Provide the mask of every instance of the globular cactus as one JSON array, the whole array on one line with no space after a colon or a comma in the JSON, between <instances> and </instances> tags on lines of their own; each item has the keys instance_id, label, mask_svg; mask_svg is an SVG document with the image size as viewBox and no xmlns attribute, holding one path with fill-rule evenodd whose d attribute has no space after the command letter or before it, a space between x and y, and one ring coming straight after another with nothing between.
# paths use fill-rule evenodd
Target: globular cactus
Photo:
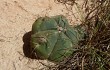
<instances>
[{"instance_id":1,"label":"globular cactus","mask_svg":"<svg viewBox=\"0 0 110 70\"><path fill-rule=\"evenodd\" d=\"M78 42L82 39L84 38L84 33L80 27L78 26L79 27L74 27L74 28L70 26L69 25L67 20L64 16L60 15L56 16L54 16L50 18L51 17L44 17L38 18L35 22L32 27L32 32L31 39L30 44L31 42L31 47L34 48L35 54L36 52L38 56L42 59L47 59L51 61L55 61L55 62L63 60L64 58L70 56L74 51L74 47L75 49L78 45Z\"/></svg>"}]
</instances>

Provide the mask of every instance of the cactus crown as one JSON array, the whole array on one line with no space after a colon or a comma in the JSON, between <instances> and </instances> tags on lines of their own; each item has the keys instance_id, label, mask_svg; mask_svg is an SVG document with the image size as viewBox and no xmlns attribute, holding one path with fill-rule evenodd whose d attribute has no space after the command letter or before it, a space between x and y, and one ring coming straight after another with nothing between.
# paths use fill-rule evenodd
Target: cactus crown
<instances>
[{"instance_id":1,"label":"cactus crown","mask_svg":"<svg viewBox=\"0 0 110 70\"><path fill-rule=\"evenodd\" d=\"M30 44L31 42L31 47L34 48L35 52L35 54L36 52L38 56L43 59L48 59L52 61L56 61L55 62L63 60L65 56L67 57L71 55L74 51L73 49L77 46L78 46L78 42L82 39L84 38L84 33L80 27L76 27L74 28L70 27L67 20L64 16L60 15L56 16L54 16L50 18L51 17L44 17L38 18L35 22L32 27L32 33L31 40Z\"/></svg>"}]
</instances>

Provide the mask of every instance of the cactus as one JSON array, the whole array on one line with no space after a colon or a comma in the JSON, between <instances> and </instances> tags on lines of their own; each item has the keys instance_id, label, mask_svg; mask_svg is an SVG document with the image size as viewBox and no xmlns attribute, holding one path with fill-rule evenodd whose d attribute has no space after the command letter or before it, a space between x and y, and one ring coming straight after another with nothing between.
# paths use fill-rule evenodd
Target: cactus
<instances>
[{"instance_id":1,"label":"cactus","mask_svg":"<svg viewBox=\"0 0 110 70\"><path fill-rule=\"evenodd\" d=\"M32 27L32 32L31 39L30 44L31 42L31 47L34 48L35 54L36 52L38 56L42 59L48 59L48 60L57 62L62 60L66 57L70 56L74 51L74 47L75 49L78 45L78 42L82 39L84 38L84 32L80 30L83 30L78 26L79 27L74 27L74 28L70 26L69 25L67 20L64 16L60 15L56 16L54 16L50 18L51 17L42 17L37 19L34 23Z\"/></svg>"}]
</instances>

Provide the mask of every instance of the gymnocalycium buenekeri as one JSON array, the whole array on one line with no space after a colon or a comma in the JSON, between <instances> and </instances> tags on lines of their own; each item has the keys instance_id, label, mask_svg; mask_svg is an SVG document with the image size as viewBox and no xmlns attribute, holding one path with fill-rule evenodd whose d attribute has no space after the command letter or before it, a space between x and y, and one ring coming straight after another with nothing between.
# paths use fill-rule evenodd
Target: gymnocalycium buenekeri
<instances>
[{"instance_id":1,"label":"gymnocalycium buenekeri","mask_svg":"<svg viewBox=\"0 0 110 70\"><path fill-rule=\"evenodd\" d=\"M74 27L74 28L69 25L67 20L64 16L60 15L56 16L50 17L41 17L37 19L34 23L32 27L32 32L31 39L30 44L31 42L31 47L35 49L32 49L36 52L34 53L37 53L37 57L38 56L42 59L48 59L48 60L57 62L62 60L66 57L70 56L74 51L74 47L75 49L78 45L78 42L83 39L85 34L84 33L82 29L81 30L80 26Z\"/></svg>"}]
</instances>

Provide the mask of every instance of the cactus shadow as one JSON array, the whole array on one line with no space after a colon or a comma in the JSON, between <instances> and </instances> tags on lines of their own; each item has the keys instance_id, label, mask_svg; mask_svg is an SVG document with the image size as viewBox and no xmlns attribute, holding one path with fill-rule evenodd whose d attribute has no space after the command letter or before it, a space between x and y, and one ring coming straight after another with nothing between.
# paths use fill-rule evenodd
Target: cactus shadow
<instances>
[{"instance_id":1,"label":"cactus shadow","mask_svg":"<svg viewBox=\"0 0 110 70\"><path fill-rule=\"evenodd\" d=\"M23 37L23 43L24 41L23 48L23 52L26 58L27 57L33 59L38 59L40 58L36 57L34 53L32 53L32 50L30 46L31 33L33 32L30 31L26 33L25 33Z\"/></svg>"}]
</instances>

